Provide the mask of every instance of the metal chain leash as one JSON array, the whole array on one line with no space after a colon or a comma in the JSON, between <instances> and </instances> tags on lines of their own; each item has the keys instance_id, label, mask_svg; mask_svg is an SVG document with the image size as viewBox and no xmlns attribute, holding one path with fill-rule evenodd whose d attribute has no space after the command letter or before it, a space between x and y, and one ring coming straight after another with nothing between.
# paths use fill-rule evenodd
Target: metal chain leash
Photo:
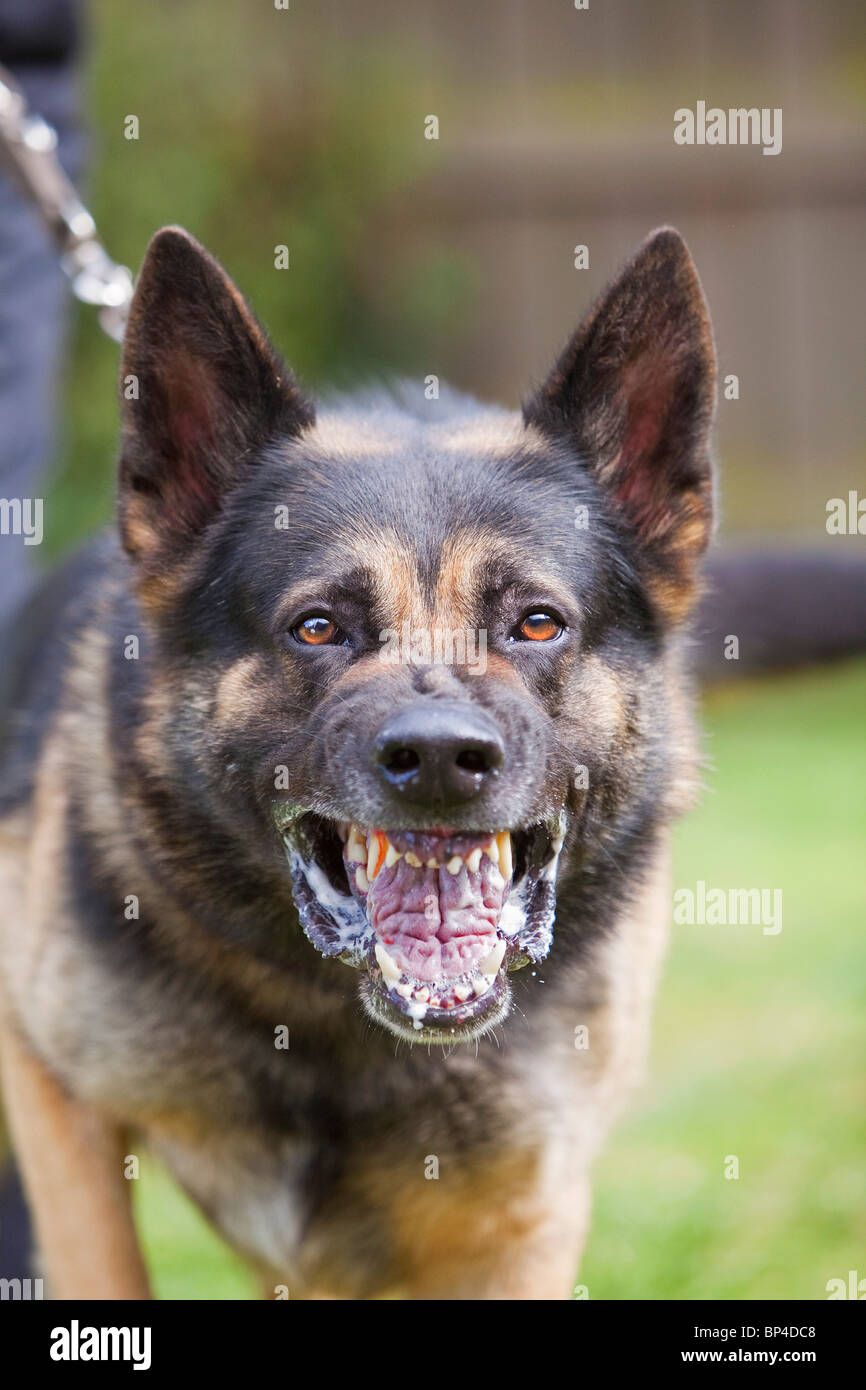
<instances>
[{"instance_id":1,"label":"metal chain leash","mask_svg":"<svg viewBox=\"0 0 866 1390\"><path fill-rule=\"evenodd\" d=\"M0 65L0 159L37 208L57 248L62 269L70 281L72 292L79 301L99 308L99 322L106 333L118 343L122 340L134 282L129 269L112 261L98 237L96 225L58 161L56 131L40 115L30 112L23 92L8 71Z\"/></svg>"}]
</instances>

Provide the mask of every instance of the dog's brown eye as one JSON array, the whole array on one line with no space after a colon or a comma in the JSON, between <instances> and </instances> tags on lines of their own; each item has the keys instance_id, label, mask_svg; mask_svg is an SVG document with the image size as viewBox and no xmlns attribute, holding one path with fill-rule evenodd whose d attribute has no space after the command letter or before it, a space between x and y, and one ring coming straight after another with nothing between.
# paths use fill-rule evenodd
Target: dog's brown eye
<instances>
[{"instance_id":1,"label":"dog's brown eye","mask_svg":"<svg viewBox=\"0 0 866 1390\"><path fill-rule=\"evenodd\" d=\"M298 642L308 645L318 645L335 644L343 641L343 633L331 619L323 615L314 615L305 619L292 629L292 635Z\"/></svg>"},{"instance_id":2,"label":"dog's brown eye","mask_svg":"<svg viewBox=\"0 0 866 1390\"><path fill-rule=\"evenodd\" d=\"M557 620L547 613L543 612L536 612L526 616L521 623L518 630L519 637L525 640L546 642L553 640L561 635L563 631L563 627Z\"/></svg>"}]
</instances>

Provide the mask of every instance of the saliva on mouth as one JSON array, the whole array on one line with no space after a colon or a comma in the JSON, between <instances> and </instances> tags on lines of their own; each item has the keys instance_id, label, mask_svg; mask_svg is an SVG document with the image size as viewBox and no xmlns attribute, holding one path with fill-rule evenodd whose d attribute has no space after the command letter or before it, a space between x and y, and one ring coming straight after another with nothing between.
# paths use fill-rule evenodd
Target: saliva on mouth
<instances>
[{"instance_id":1,"label":"saliva on mouth","mask_svg":"<svg viewBox=\"0 0 866 1390\"><path fill-rule=\"evenodd\" d=\"M285 804L276 814L290 864L295 899L304 933L321 954L362 969L361 1000L368 1014L396 1035L412 1042L449 1044L479 1037L505 1018L512 1000L508 972L545 958L552 945L557 869L565 832L563 811L525 829L476 832L437 830L386 829L330 819Z\"/></svg>"}]
</instances>

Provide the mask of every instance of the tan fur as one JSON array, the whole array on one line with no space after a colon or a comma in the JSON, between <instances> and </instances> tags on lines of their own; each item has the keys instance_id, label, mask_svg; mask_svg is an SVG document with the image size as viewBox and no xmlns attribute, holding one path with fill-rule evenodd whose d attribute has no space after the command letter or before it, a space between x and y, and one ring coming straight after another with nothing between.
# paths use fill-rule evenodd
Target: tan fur
<instances>
[{"instance_id":1,"label":"tan fur","mask_svg":"<svg viewBox=\"0 0 866 1390\"><path fill-rule=\"evenodd\" d=\"M247 722L259 717L261 712L260 696L262 664L258 657L243 657L232 665L220 682L215 703L214 714L218 723L242 727Z\"/></svg>"},{"instance_id":2,"label":"tan fur","mask_svg":"<svg viewBox=\"0 0 866 1390\"><path fill-rule=\"evenodd\" d=\"M465 624L481 596L479 578L492 559L514 560L514 552L503 548L501 539L494 531L482 527L460 531L451 537L444 548L437 577L434 614L429 615L429 621L434 625L450 628ZM537 559L531 564L539 584L551 598L566 607L573 606L573 601L565 592L557 577L538 567ZM532 562L527 555L527 566Z\"/></svg>"},{"instance_id":3,"label":"tan fur","mask_svg":"<svg viewBox=\"0 0 866 1390\"><path fill-rule=\"evenodd\" d=\"M132 1221L129 1183L123 1176L124 1146L121 1133L98 1113L71 1098L21 1040L14 1025L8 1018L0 1030L0 1054L4 1097L40 1246L45 1253L51 1296L60 1299L141 1300L149 1297L149 1283Z\"/></svg>"}]
</instances>

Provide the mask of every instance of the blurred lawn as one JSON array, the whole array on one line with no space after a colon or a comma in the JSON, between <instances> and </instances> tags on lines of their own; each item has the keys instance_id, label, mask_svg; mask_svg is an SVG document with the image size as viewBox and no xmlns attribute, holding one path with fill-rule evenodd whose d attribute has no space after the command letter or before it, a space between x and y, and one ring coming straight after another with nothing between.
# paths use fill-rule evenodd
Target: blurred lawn
<instances>
[{"instance_id":1,"label":"blurred lawn","mask_svg":"<svg viewBox=\"0 0 866 1390\"><path fill-rule=\"evenodd\" d=\"M824 1299L827 1280L857 1269L866 1276L866 1206L863 1006L866 993L863 848L866 829L866 755L863 736L866 663L747 685L711 697L706 711L707 749L714 765L702 807L678 829L677 886L780 887L783 891L783 930L765 937L759 927L677 926L658 1008L649 1084L597 1164L594 1226L580 1277L592 1298ZM251 1280L162 1174L147 1165L137 1189L146 1244L160 1297L220 1299L255 1296ZM739 1180L723 1177L728 1154L739 1157Z\"/></svg>"}]
</instances>

